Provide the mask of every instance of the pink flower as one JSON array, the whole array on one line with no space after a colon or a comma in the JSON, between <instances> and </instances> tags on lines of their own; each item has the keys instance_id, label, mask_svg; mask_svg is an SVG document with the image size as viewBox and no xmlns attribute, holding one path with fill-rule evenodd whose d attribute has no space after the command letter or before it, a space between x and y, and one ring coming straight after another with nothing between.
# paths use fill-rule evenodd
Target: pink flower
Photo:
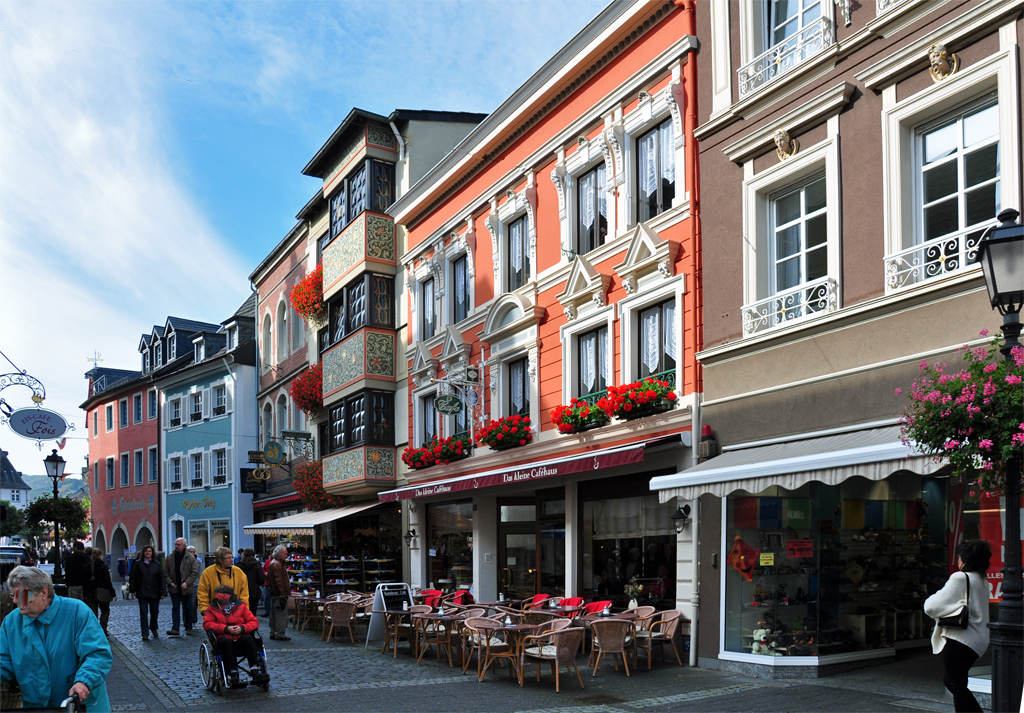
<instances>
[{"instance_id":1,"label":"pink flower","mask_svg":"<svg viewBox=\"0 0 1024 713\"><path fill-rule=\"evenodd\" d=\"M998 365L995 363L989 363L982 369L986 373L990 373L998 369Z\"/></svg>"},{"instance_id":2,"label":"pink flower","mask_svg":"<svg viewBox=\"0 0 1024 713\"><path fill-rule=\"evenodd\" d=\"M981 463L981 465L982 469L987 470L992 470L993 468L993 463L988 461Z\"/></svg>"},{"instance_id":3,"label":"pink flower","mask_svg":"<svg viewBox=\"0 0 1024 713\"><path fill-rule=\"evenodd\" d=\"M902 393L902 389L900 388L896 388L895 391L895 395L899 395Z\"/></svg>"},{"instance_id":4,"label":"pink flower","mask_svg":"<svg viewBox=\"0 0 1024 713\"><path fill-rule=\"evenodd\" d=\"M990 450L993 445L993 441L989 439L982 439L979 443L979 447L983 450Z\"/></svg>"},{"instance_id":5,"label":"pink flower","mask_svg":"<svg viewBox=\"0 0 1024 713\"><path fill-rule=\"evenodd\" d=\"M1006 383L1013 385L1021 383L1022 379L1020 376L1015 375L1007 375L1005 379Z\"/></svg>"},{"instance_id":6,"label":"pink flower","mask_svg":"<svg viewBox=\"0 0 1024 713\"><path fill-rule=\"evenodd\" d=\"M927 362L928 361L924 360L920 362L920 370L923 371L927 370L928 366Z\"/></svg>"},{"instance_id":7,"label":"pink flower","mask_svg":"<svg viewBox=\"0 0 1024 713\"><path fill-rule=\"evenodd\" d=\"M987 329L983 329L979 332L980 336L986 336L989 334L989 330Z\"/></svg>"},{"instance_id":8,"label":"pink flower","mask_svg":"<svg viewBox=\"0 0 1024 713\"><path fill-rule=\"evenodd\" d=\"M959 441L951 439L945 443L944 448L947 450L951 450L956 447L960 445Z\"/></svg>"}]
</instances>

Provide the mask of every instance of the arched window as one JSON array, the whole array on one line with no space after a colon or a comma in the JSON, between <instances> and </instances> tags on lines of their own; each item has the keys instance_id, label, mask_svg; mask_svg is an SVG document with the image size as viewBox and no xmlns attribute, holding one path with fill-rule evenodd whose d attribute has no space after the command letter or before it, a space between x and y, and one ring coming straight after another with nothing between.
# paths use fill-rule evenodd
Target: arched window
<instances>
[{"instance_id":1,"label":"arched window","mask_svg":"<svg viewBox=\"0 0 1024 713\"><path fill-rule=\"evenodd\" d=\"M272 440L273 440L273 416L271 403L267 402L263 407L262 426L263 438L264 444Z\"/></svg>"},{"instance_id":2,"label":"arched window","mask_svg":"<svg viewBox=\"0 0 1024 713\"><path fill-rule=\"evenodd\" d=\"M277 401L277 432L280 436L281 430L288 430L288 406L286 397L282 394Z\"/></svg>"},{"instance_id":3,"label":"arched window","mask_svg":"<svg viewBox=\"0 0 1024 713\"><path fill-rule=\"evenodd\" d=\"M291 324L291 348L293 352L299 349L304 342L305 334L305 324L303 320L294 309L291 309L289 317Z\"/></svg>"},{"instance_id":4,"label":"arched window","mask_svg":"<svg viewBox=\"0 0 1024 713\"><path fill-rule=\"evenodd\" d=\"M289 334L288 330L287 305L282 301L278 306L277 317L277 359L278 363L282 362L287 357L288 339Z\"/></svg>"},{"instance_id":5,"label":"arched window","mask_svg":"<svg viewBox=\"0 0 1024 713\"><path fill-rule=\"evenodd\" d=\"M269 368L272 364L272 323L270 315L266 315L263 324L261 349L262 351L262 360L264 368Z\"/></svg>"}]
</instances>

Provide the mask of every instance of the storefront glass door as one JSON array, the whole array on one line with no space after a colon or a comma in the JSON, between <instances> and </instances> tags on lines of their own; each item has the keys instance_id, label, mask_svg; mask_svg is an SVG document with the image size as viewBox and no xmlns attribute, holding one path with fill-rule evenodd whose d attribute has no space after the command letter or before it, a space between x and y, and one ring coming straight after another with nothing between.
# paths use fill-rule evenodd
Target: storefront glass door
<instances>
[{"instance_id":1,"label":"storefront glass door","mask_svg":"<svg viewBox=\"0 0 1024 713\"><path fill-rule=\"evenodd\" d=\"M537 535L532 529L528 532L504 532L501 541L502 550L500 560L503 565L502 574L499 581L499 591L508 599L523 599L533 596L537 590L538 579L537 558Z\"/></svg>"},{"instance_id":2,"label":"storefront glass door","mask_svg":"<svg viewBox=\"0 0 1024 713\"><path fill-rule=\"evenodd\" d=\"M546 497L506 499L499 502L500 519L499 534L499 591L508 599L523 599L542 593L559 596L564 595L565 575L565 525L564 500L559 492L556 499Z\"/></svg>"}]
</instances>

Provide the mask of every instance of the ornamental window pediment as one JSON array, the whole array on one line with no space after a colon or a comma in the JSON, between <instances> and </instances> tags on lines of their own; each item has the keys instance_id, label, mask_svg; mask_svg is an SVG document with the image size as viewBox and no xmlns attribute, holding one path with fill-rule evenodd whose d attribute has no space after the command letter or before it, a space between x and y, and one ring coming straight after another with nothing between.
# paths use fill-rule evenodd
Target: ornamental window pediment
<instances>
[{"instance_id":1,"label":"ornamental window pediment","mask_svg":"<svg viewBox=\"0 0 1024 713\"><path fill-rule=\"evenodd\" d=\"M640 222L633 230L623 262L613 268L622 281L624 289L631 294L636 292L640 284L650 277L659 276L665 280L674 276L674 263L679 247L678 243L662 239L659 234Z\"/></svg>"},{"instance_id":2,"label":"ornamental window pediment","mask_svg":"<svg viewBox=\"0 0 1024 713\"><path fill-rule=\"evenodd\" d=\"M444 338L443 345L439 360L445 370L449 372L453 371L461 364L468 364L471 350L471 345L464 340L461 333L453 327L446 327L444 334Z\"/></svg>"},{"instance_id":3,"label":"ornamental window pediment","mask_svg":"<svg viewBox=\"0 0 1024 713\"><path fill-rule=\"evenodd\" d=\"M597 272L587 259L583 256L577 255L574 260L564 290L557 297L567 318L571 320L575 319L580 313L605 306L607 293L611 280L611 276Z\"/></svg>"},{"instance_id":4,"label":"ornamental window pediment","mask_svg":"<svg viewBox=\"0 0 1024 713\"><path fill-rule=\"evenodd\" d=\"M544 313L544 308L535 304L525 296L515 293L507 293L495 301L487 311L483 329L478 335L481 341L494 345L516 334L538 325Z\"/></svg>"},{"instance_id":5,"label":"ornamental window pediment","mask_svg":"<svg viewBox=\"0 0 1024 713\"><path fill-rule=\"evenodd\" d=\"M430 381L430 379L437 377L438 361L426 347L421 342L415 346L413 363L410 373L415 388Z\"/></svg>"}]
</instances>

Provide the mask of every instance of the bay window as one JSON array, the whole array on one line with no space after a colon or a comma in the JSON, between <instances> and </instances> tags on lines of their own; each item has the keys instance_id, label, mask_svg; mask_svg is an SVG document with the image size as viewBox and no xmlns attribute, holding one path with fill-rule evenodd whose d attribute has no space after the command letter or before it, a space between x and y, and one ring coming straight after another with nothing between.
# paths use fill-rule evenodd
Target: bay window
<instances>
[{"instance_id":1,"label":"bay window","mask_svg":"<svg viewBox=\"0 0 1024 713\"><path fill-rule=\"evenodd\" d=\"M336 452L362 445L394 445L394 427L393 423L394 393L374 390L364 390L351 395L331 408L329 412L328 427L328 448L330 453Z\"/></svg>"},{"instance_id":2,"label":"bay window","mask_svg":"<svg viewBox=\"0 0 1024 713\"><path fill-rule=\"evenodd\" d=\"M366 273L342 289L328 304L328 325L320 334L321 351L339 342L363 327L394 329L394 286L392 277L370 273Z\"/></svg>"}]
</instances>

